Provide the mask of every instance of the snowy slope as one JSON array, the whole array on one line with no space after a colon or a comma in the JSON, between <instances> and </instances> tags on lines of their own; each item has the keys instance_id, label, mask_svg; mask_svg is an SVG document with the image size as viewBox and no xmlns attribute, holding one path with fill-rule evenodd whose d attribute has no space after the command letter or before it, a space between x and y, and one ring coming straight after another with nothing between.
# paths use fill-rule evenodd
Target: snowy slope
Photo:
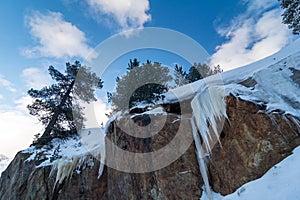
<instances>
[{"instance_id":1,"label":"snowy slope","mask_svg":"<svg viewBox=\"0 0 300 200\"><path fill-rule=\"evenodd\" d=\"M260 104L266 105L269 112L276 111L274 110L280 111L300 117L300 105L299 101L300 93L299 86L292 80L293 70L300 70L300 38L294 42L294 43L275 54L252 64L219 74L211 76L199 81L171 90L166 95L165 102L172 102L192 98L197 94L201 93L210 88L215 87L221 88L227 95L231 93L243 99L251 101Z\"/></svg>"},{"instance_id":2,"label":"snowy slope","mask_svg":"<svg viewBox=\"0 0 300 200\"><path fill-rule=\"evenodd\" d=\"M213 194L213 199L216 200L272 200L300 200L300 169L299 171L300 163L300 146L293 150L293 154L282 161L269 170L265 175L258 179L247 183L242 186L233 193L224 197L219 194ZM204 194L200 200L208 200L206 194Z\"/></svg>"}]
</instances>

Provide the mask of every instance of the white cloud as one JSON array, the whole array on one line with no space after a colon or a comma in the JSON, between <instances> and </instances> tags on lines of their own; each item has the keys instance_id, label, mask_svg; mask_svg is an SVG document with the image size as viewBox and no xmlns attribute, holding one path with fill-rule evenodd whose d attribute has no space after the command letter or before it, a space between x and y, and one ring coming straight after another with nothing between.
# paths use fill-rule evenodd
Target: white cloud
<instances>
[{"instance_id":1,"label":"white cloud","mask_svg":"<svg viewBox=\"0 0 300 200\"><path fill-rule=\"evenodd\" d=\"M4 76L0 74L0 87L3 87L8 90L12 92L16 92L16 90L13 86L13 85L9 80L5 79L5 78Z\"/></svg>"},{"instance_id":2,"label":"white cloud","mask_svg":"<svg viewBox=\"0 0 300 200\"><path fill-rule=\"evenodd\" d=\"M48 73L42 69L36 68L30 67L32 68L27 68L22 71L21 77L25 80L26 86L30 88L39 89L47 85L50 85L51 81L51 79Z\"/></svg>"},{"instance_id":3,"label":"white cloud","mask_svg":"<svg viewBox=\"0 0 300 200\"><path fill-rule=\"evenodd\" d=\"M87 39L84 33L80 30L74 25L64 20L62 14L57 12L48 12L45 14L38 12L33 12L30 16L26 16L26 24L30 29L30 33L34 39L38 42L38 45L30 48L23 49L23 55L30 57L40 56L45 57L53 57L57 58L74 57L78 56L84 58L89 54L92 49L87 45Z\"/></svg>"},{"instance_id":4,"label":"white cloud","mask_svg":"<svg viewBox=\"0 0 300 200\"><path fill-rule=\"evenodd\" d=\"M151 20L151 15L146 12L150 10L150 5L148 0L92 0L86 0L88 4L92 10L96 14L95 18L100 20L104 17L109 17L113 19L117 25L121 27L122 30L126 30L136 28L142 28L145 23Z\"/></svg>"},{"instance_id":5,"label":"white cloud","mask_svg":"<svg viewBox=\"0 0 300 200\"><path fill-rule=\"evenodd\" d=\"M14 109L25 114L29 114L29 112L27 108L27 105L32 104L34 100L33 98L28 95L24 96L21 97L21 98L14 101L15 106Z\"/></svg>"},{"instance_id":6,"label":"white cloud","mask_svg":"<svg viewBox=\"0 0 300 200\"><path fill-rule=\"evenodd\" d=\"M4 98L4 96L0 94L0 100L1 102Z\"/></svg>"},{"instance_id":7,"label":"white cloud","mask_svg":"<svg viewBox=\"0 0 300 200\"><path fill-rule=\"evenodd\" d=\"M281 10L276 5L279 3L269 0L263 1L255 0L253 1L247 1L248 8L246 12L235 19L229 27L218 30L219 34L227 37L227 41L216 48L216 52L211 57L211 65L220 65L224 70L228 70L254 62L275 53L290 42L293 37L287 26L281 23Z\"/></svg>"},{"instance_id":8,"label":"white cloud","mask_svg":"<svg viewBox=\"0 0 300 200\"><path fill-rule=\"evenodd\" d=\"M0 144L0 154L3 154L12 157L19 151L29 147L33 140L34 135L42 131L43 129L42 125L39 123L35 117L29 115L27 109L26 111L26 106L31 102L31 98L25 96L20 99L14 102L15 103L15 107L8 109L0 110L0 139L1 137Z\"/></svg>"},{"instance_id":9,"label":"white cloud","mask_svg":"<svg viewBox=\"0 0 300 200\"><path fill-rule=\"evenodd\" d=\"M32 142L35 134L37 134L42 128L40 124L32 117L26 115L26 114L13 110L15 111L0 111L0 121L6 123L0 123L0 131L1 129L0 136L1 140L0 141L0 153L10 157L14 156L17 152L28 147Z\"/></svg>"},{"instance_id":10,"label":"white cloud","mask_svg":"<svg viewBox=\"0 0 300 200\"><path fill-rule=\"evenodd\" d=\"M243 0L244 2L245 3L246 3L248 7L247 11L248 13L252 12L256 12L256 13L260 12L264 12L265 10L269 9L278 5L278 2L273 0L263 0L265 1L259 0Z\"/></svg>"}]
</instances>

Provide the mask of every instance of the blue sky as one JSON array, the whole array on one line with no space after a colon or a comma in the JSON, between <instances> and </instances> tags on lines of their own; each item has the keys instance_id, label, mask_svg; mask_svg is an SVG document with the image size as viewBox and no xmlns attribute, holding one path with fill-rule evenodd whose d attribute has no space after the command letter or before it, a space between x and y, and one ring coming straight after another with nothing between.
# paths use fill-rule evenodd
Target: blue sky
<instances>
[{"instance_id":1,"label":"blue sky","mask_svg":"<svg viewBox=\"0 0 300 200\"><path fill-rule=\"evenodd\" d=\"M0 59L1 63L0 72L0 135L1 139L0 152L11 156L19 149L24 148L30 144L34 134L42 130L41 125L33 118L29 116L26 110L26 105L32 100L26 95L26 91L32 87L39 88L51 82L47 73L48 66L52 65L62 70L65 63L84 59L96 46L116 33L133 28L154 27L168 28L182 33L197 41L211 55L210 60L211 65L220 64L223 69L228 70L253 62L274 53L290 43L296 38L286 26L281 24L281 11L277 0L231 0L221 1L217 0L205 1L188 0L184 1L175 0L171 1L161 0L157 1L145 0L59 0L52 1L40 0L23 1L3 0L0 7ZM167 53L162 53L142 51L123 56L117 63L120 69L118 75L122 74L122 70L127 67L127 61L132 57L139 57L143 63L147 58L153 61L158 61L169 66L179 63L187 68L188 63L177 57ZM101 101L98 106L99 109L107 109Z\"/></svg>"}]
</instances>

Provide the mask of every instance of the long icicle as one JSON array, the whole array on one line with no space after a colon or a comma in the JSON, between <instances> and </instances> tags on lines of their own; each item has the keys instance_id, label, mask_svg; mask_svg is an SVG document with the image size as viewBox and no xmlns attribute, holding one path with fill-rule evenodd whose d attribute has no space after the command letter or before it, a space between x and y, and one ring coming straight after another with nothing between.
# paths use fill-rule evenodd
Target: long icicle
<instances>
[{"instance_id":1,"label":"long icicle","mask_svg":"<svg viewBox=\"0 0 300 200\"><path fill-rule=\"evenodd\" d=\"M209 199L212 200L213 200L212 196L212 192L210 187L209 182L208 176L206 163L205 162L205 158L200 139L197 129L194 122L193 117L190 120L192 128L193 136L195 143L196 147L196 151L198 163L201 175L204 182L205 190Z\"/></svg>"}]
</instances>

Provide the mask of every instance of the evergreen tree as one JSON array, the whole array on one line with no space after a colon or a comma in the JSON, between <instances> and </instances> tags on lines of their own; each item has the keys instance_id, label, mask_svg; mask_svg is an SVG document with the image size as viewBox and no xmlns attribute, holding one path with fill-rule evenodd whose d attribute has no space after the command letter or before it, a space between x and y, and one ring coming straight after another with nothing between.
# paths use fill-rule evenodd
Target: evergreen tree
<instances>
[{"instance_id":1,"label":"evergreen tree","mask_svg":"<svg viewBox=\"0 0 300 200\"><path fill-rule=\"evenodd\" d=\"M188 79L187 81L186 76L187 75L185 71L183 70L182 66L179 67L176 63L174 70L175 70L174 77L175 75L174 79L176 86L180 86L184 85L188 83Z\"/></svg>"},{"instance_id":2,"label":"evergreen tree","mask_svg":"<svg viewBox=\"0 0 300 200\"><path fill-rule=\"evenodd\" d=\"M133 70L132 69L139 66L140 63L135 57L132 62L131 58L129 64L128 62L128 67L125 69L129 70Z\"/></svg>"},{"instance_id":3,"label":"evergreen tree","mask_svg":"<svg viewBox=\"0 0 300 200\"><path fill-rule=\"evenodd\" d=\"M280 2L281 7L284 9L284 13L282 14L283 18L283 20L282 20L284 24L288 24L288 27L292 30L294 34L299 34L300 32L300 1L298 0L279 0Z\"/></svg>"},{"instance_id":4,"label":"evergreen tree","mask_svg":"<svg viewBox=\"0 0 300 200\"><path fill-rule=\"evenodd\" d=\"M27 106L31 115L37 116L40 121L46 126L43 134L38 140L38 142L45 143L53 137L65 137L65 132L73 133L77 133L76 128L83 127L84 117L83 118L82 108L79 104L75 104L75 101L79 101L87 102L96 101L94 94L96 88L103 88L103 82L96 74L91 72L89 68L82 66L78 60L74 64L66 63L65 75L52 66L50 66L48 70L51 77L55 83L50 86L46 86L40 90L31 89L27 92L31 97L35 99L33 103ZM55 132L55 136L51 135ZM73 116L74 113L76 117Z\"/></svg>"},{"instance_id":5,"label":"evergreen tree","mask_svg":"<svg viewBox=\"0 0 300 200\"><path fill-rule=\"evenodd\" d=\"M169 74L169 69L160 65L162 64L155 62L152 64L148 59L146 63L142 64L141 66L132 68L131 70L127 71L125 75L120 78L117 83L116 91L112 93L108 93L108 97L109 101L111 101L115 111L131 108L139 103L153 103L163 97L160 95L168 90L168 83L171 79L171 76Z\"/></svg>"},{"instance_id":6,"label":"evergreen tree","mask_svg":"<svg viewBox=\"0 0 300 200\"><path fill-rule=\"evenodd\" d=\"M223 69L219 66L221 65L218 65L214 67L213 74L222 73L223 71Z\"/></svg>"},{"instance_id":7,"label":"evergreen tree","mask_svg":"<svg viewBox=\"0 0 300 200\"><path fill-rule=\"evenodd\" d=\"M194 63L194 65L189 69L189 73L186 74L186 78L190 84L191 83L197 81L206 77L214 74L214 73L210 67L206 64Z\"/></svg>"}]
</instances>

